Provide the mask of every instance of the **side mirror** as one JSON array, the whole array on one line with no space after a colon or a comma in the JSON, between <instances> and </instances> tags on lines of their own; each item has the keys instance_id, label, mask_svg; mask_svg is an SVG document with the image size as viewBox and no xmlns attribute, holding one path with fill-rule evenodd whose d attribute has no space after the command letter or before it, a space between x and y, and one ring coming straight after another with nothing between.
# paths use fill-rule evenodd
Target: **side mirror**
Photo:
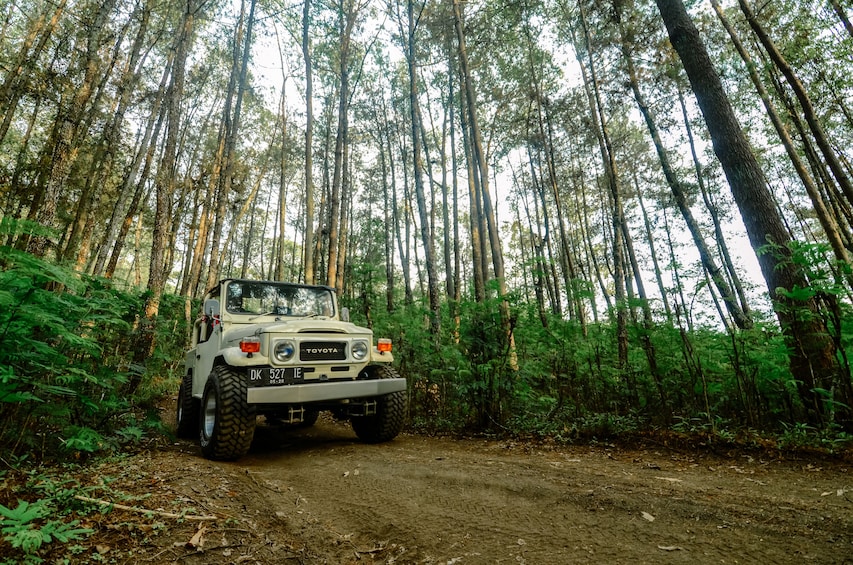
<instances>
[{"instance_id":1,"label":"side mirror","mask_svg":"<svg viewBox=\"0 0 853 565\"><path fill-rule=\"evenodd\" d=\"M203 306L203 311L205 315L210 316L219 316L220 312L220 308L219 301L215 299L206 299Z\"/></svg>"},{"instance_id":2,"label":"side mirror","mask_svg":"<svg viewBox=\"0 0 853 565\"><path fill-rule=\"evenodd\" d=\"M341 317L342 321L347 322L351 321L350 320L350 314L349 309L348 307L344 307L342 308L341 309Z\"/></svg>"}]
</instances>

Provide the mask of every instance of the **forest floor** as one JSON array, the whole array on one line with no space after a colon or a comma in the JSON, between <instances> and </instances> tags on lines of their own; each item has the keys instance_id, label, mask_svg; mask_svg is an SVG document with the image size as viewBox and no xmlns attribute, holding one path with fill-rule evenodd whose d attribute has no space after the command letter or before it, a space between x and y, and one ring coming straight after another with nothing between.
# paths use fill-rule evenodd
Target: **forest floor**
<instances>
[{"instance_id":1,"label":"forest floor","mask_svg":"<svg viewBox=\"0 0 853 565\"><path fill-rule=\"evenodd\" d=\"M652 441L626 448L608 445L566 446L537 441L438 438L404 434L384 445L360 444L348 426L323 417L310 430L259 425L250 453L235 463L205 461L193 441L180 441L91 467L86 474L88 485L107 480L110 490L128 495L121 503L153 512L117 508L87 517L84 525L96 529L95 535L80 543L70 563L189 564L374 563L472 564L643 563L853 563L853 459L736 450L720 454L708 449L672 448ZM186 514L184 519L169 518L168 513Z\"/></svg>"}]
</instances>

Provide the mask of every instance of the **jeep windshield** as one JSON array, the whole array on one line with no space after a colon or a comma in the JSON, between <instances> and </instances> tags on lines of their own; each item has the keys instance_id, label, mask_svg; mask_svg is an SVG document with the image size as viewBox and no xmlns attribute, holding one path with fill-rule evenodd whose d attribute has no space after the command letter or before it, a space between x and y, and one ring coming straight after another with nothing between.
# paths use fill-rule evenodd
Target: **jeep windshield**
<instances>
[{"instance_id":1,"label":"jeep windshield","mask_svg":"<svg viewBox=\"0 0 853 565\"><path fill-rule=\"evenodd\" d=\"M228 281L225 296L225 305L228 313L260 317L265 315L301 317L322 316L329 317L334 314L334 303L331 289L325 287L305 286L285 283L250 281L232 281Z\"/></svg>"}]
</instances>

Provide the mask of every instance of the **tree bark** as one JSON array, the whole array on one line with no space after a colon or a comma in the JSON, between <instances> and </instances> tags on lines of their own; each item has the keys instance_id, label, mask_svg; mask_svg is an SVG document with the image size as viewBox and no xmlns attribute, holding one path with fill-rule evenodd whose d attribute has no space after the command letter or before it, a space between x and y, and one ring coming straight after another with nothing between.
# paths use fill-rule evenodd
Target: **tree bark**
<instances>
[{"instance_id":1,"label":"tree bark","mask_svg":"<svg viewBox=\"0 0 853 565\"><path fill-rule=\"evenodd\" d=\"M616 333L619 371L625 371L628 367L628 346L626 284L624 265L624 225L625 221L614 153L605 118L591 50L591 42L582 3L579 1L583 37L583 49L587 56L587 62L583 62L579 51L577 56L581 67L584 86L588 100L591 119L599 147L610 199L612 224L613 228L612 254L614 268L613 272L615 291ZM588 76L586 66L589 65ZM576 39L575 44L580 46Z\"/></svg>"},{"instance_id":2,"label":"tree bark","mask_svg":"<svg viewBox=\"0 0 853 565\"><path fill-rule=\"evenodd\" d=\"M315 213L313 171L313 130L314 122L313 99L313 83L310 32L311 15L310 17L311 0L304 0L302 20L302 48L305 70L306 124L305 137L304 160L305 208L305 231L303 245L303 271L305 284L315 284L314 259L313 255L314 247L314 217Z\"/></svg>"},{"instance_id":3,"label":"tree bark","mask_svg":"<svg viewBox=\"0 0 853 565\"><path fill-rule=\"evenodd\" d=\"M688 228L705 270L711 274L711 278L723 299L729 314L740 329L747 329L753 326L752 319L740 308L735 295L725 278L721 268L717 265L705 240L698 222L693 215L688 203L685 188L677 175L662 141L654 114L641 91L624 26L620 20L621 48L633 95L652 139L663 173L677 206Z\"/></svg>"},{"instance_id":4,"label":"tree bark","mask_svg":"<svg viewBox=\"0 0 853 565\"><path fill-rule=\"evenodd\" d=\"M823 423L826 410L819 389L829 391L839 370L834 345L828 335L814 298L796 299L787 294L808 288L809 283L792 260L791 239L778 212L762 171L738 122L708 53L681 0L655 0L668 31L670 39L684 66L711 135L714 150L723 168L744 222L752 246L758 253L758 260L778 317L779 322L789 348L792 374L799 384L799 393L811 422Z\"/></svg>"},{"instance_id":5,"label":"tree bark","mask_svg":"<svg viewBox=\"0 0 853 565\"><path fill-rule=\"evenodd\" d=\"M423 244L427 274L428 295L430 311L430 328L436 348L440 345L441 327L439 286L435 254L435 246L427 204L422 173L424 166L421 144L423 135L419 106L417 76L415 56L415 37L416 29L413 0L407 0L406 55L409 84L408 92L412 141L413 169L415 195L419 213L421 240Z\"/></svg>"},{"instance_id":6,"label":"tree bark","mask_svg":"<svg viewBox=\"0 0 853 565\"><path fill-rule=\"evenodd\" d=\"M727 19L718 0L710 1L722 24L728 33L735 47L745 64L751 80L780 139L784 148L812 203L814 210L837 259L844 263L850 263L849 255L841 238L839 227L827 208L817 186L799 155L787 129L776 111L772 101L759 76L753 61L736 32Z\"/></svg>"},{"instance_id":7,"label":"tree bark","mask_svg":"<svg viewBox=\"0 0 853 565\"><path fill-rule=\"evenodd\" d=\"M180 110L184 88L186 64L194 31L196 14L205 0L186 0L184 12L173 46L175 54L174 69L166 95L167 107L167 131L162 155L155 180L156 202L147 288L148 292L144 306L139 338L136 343L133 357L134 363L142 365L153 353L155 342L154 326L165 284L167 267L164 260L174 189L178 139L180 124ZM129 393L133 394L141 381L141 374L135 373L128 384Z\"/></svg>"},{"instance_id":8,"label":"tree bark","mask_svg":"<svg viewBox=\"0 0 853 565\"><path fill-rule=\"evenodd\" d=\"M207 282L207 288L214 286L220 277L221 263L226 248L220 246L228 200L233 185L236 156L236 146L241 125L242 105L247 85L248 64L252 45L252 34L255 17L256 0L251 0L248 17L244 18L242 13L235 36L233 65L231 71L223 118L224 122L223 137L224 149L221 174L218 179L217 192L217 208L214 218Z\"/></svg>"},{"instance_id":9,"label":"tree bark","mask_svg":"<svg viewBox=\"0 0 853 565\"><path fill-rule=\"evenodd\" d=\"M102 71L99 50L104 37L107 20L116 0L109 0L96 7L93 15L91 28L87 30L85 52L81 60L81 68L84 74L81 84L68 87L75 89L69 95L69 104L67 108L60 108L54 130L56 135L51 138L51 145L47 147L51 153L46 185L40 186L38 197L34 198L31 213L42 226L53 228L56 219L57 205L73 165L77 158L80 141L80 132L86 107L95 91L98 74ZM29 241L26 251L40 257L46 253L49 238L38 234Z\"/></svg>"},{"instance_id":10,"label":"tree bark","mask_svg":"<svg viewBox=\"0 0 853 565\"><path fill-rule=\"evenodd\" d=\"M0 127L0 145L5 138L20 100L24 93L26 85L30 78L29 74L30 68L39 58L58 24L68 0L61 0L54 4L44 4L45 11L33 22L26 35L13 65L5 74L4 80L0 87L0 113L3 117ZM47 15L53 10L50 20L46 23Z\"/></svg>"},{"instance_id":11,"label":"tree bark","mask_svg":"<svg viewBox=\"0 0 853 565\"><path fill-rule=\"evenodd\" d=\"M739 0L739 4L749 24L773 62L785 77L800 104L805 119L826 162L842 191L850 202L853 203L853 184L843 167L836 153L832 147L819 119L809 96L799 78L770 38L755 16L746 0Z\"/></svg>"}]
</instances>

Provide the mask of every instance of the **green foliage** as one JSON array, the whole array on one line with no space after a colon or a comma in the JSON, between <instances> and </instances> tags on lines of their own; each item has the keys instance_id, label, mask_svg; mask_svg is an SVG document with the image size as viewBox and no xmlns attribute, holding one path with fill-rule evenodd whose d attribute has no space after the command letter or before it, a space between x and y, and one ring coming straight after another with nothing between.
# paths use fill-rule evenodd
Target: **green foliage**
<instances>
[{"instance_id":1,"label":"green foliage","mask_svg":"<svg viewBox=\"0 0 853 565\"><path fill-rule=\"evenodd\" d=\"M842 452L853 447L853 435L834 425L823 429L819 429L802 422L791 424L783 423L783 431L778 438L778 444L781 449L789 449L815 447L825 448L831 453Z\"/></svg>"},{"instance_id":2,"label":"green foliage","mask_svg":"<svg viewBox=\"0 0 853 565\"><path fill-rule=\"evenodd\" d=\"M376 334L393 338L395 361L410 382L411 422L415 428L428 431L530 433L570 441L607 438L628 431L666 428L685 433L734 437L738 430L759 430L766 434L784 433L802 414L797 384L790 373L787 344L776 323L758 320L751 330L737 331L697 326L691 332L671 322L647 327L629 323L629 364L620 372L612 322L582 324L548 314L544 326L536 305L515 301L510 306L514 347L503 336L500 300L481 303L446 304L442 313L442 334L438 351L429 332L428 313L423 304L389 313L375 307L372 312ZM838 316L839 342L846 351L853 341L849 311L844 308ZM654 349L658 377L651 373L645 348L649 344ZM841 446L847 437L838 430L831 437Z\"/></svg>"},{"instance_id":3,"label":"green foliage","mask_svg":"<svg viewBox=\"0 0 853 565\"><path fill-rule=\"evenodd\" d=\"M411 425L418 430L435 431L544 434L566 441L604 438L627 431L663 427L685 432L724 434L741 427L782 434L784 445L816 442L833 448L850 443L845 427L798 428L802 411L798 387L788 368L788 347L776 324L760 321L751 330L728 332L719 328L697 327L690 332L671 321L650 326L629 323L629 364L620 370L612 321L582 323L549 314L542 317L536 305L512 295L505 300L446 302L441 313L442 336L430 335L429 309L421 302L388 312L378 296L378 275L367 267L356 273L364 289L358 297L345 298L356 323L371 324L377 337L393 339L395 363L409 382ZM156 349L143 366L129 364L144 296L120 291L110 281L88 277L10 248L0 248L0 440L7 462L60 456L81 458L141 443L148 432L163 428L153 404L175 389L188 333L185 298L164 295L159 316L154 326ZM825 248L803 246L791 254L811 280L810 288L789 290L789 300L837 297L825 320L843 360L853 343L853 321L836 271L825 260ZM57 538L51 529L17 528L20 546ZM832 413L848 410L833 388L814 390ZM646 351L653 350L658 370L653 375Z\"/></svg>"},{"instance_id":4,"label":"green foliage","mask_svg":"<svg viewBox=\"0 0 853 565\"><path fill-rule=\"evenodd\" d=\"M19 500L18 505L14 510L0 504L0 514L3 518L3 525L0 529L5 540L9 542L14 549L20 549L23 553L25 563L39 563L43 560L37 556L38 550L44 545L56 541L64 544L74 540L83 539L93 532L92 528L79 528L79 520L65 521L50 517L56 513L56 507L48 500L39 500L33 503Z\"/></svg>"},{"instance_id":5,"label":"green foliage","mask_svg":"<svg viewBox=\"0 0 853 565\"><path fill-rule=\"evenodd\" d=\"M0 246L0 444L8 454L36 454L39 458L66 455L78 457L140 442L144 430L156 426L143 410L173 388L174 372L182 357L186 328L182 313L183 302L173 297L163 299L164 309L169 317L161 317L156 328L161 344L146 367L135 367L128 364L142 302L140 296L118 290L111 281L87 276L12 248ZM134 376L141 377L142 386L131 394L128 384Z\"/></svg>"},{"instance_id":6,"label":"green foliage","mask_svg":"<svg viewBox=\"0 0 853 565\"><path fill-rule=\"evenodd\" d=\"M86 538L94 532L91 528L81 527L80 517L85 511L74 497L87 491L77 480L66 476L62 473L35 471L23 472L17 471L14 479L23 480L17 489L17 499L0 505L0 535L20 556L20 561L6 561L6 563L19 562L36 564L44 562L47 554L62 550L60 546ZM23 497L28 497L35 500L31 502Z\"/></svg>"}]
</instances>

